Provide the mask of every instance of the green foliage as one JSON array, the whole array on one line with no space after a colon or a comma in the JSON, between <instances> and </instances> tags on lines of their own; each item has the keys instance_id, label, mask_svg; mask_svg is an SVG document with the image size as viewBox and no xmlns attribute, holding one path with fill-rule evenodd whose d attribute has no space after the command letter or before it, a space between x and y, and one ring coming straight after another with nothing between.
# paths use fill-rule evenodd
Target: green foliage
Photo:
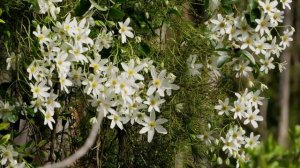
<instances>
[{"instance_id":1,"label":"green foliage","mask_svg":"<svg viewBox=\"0 0 300 168\"><path fill-rule=\"evenodd\" d=\"M300 166L300 126L298 125L293 128L289 131L290 138L289 142L285 142L290 144L289 145L286 149L282 147L274 140L273 135L270 135L267 140L260 144L260 146L254 150L249 152L251 155L250 161L240 167L245 168L254 168L258 167L263 168L283 168L281 167L290 168L296 168Z\"/></svg>"}]
</instances>

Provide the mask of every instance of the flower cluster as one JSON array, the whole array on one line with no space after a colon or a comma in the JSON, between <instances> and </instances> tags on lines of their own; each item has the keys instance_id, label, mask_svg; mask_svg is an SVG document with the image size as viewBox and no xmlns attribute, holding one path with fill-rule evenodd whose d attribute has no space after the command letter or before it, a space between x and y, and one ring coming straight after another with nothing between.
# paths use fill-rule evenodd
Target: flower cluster
<instances>
[{"instance_id":1,"label":"flower cluster","mask_svg":"<svg viewBox=\"0 0 300 168\"><path fill-rule=\"evenodd\" d=\"M14 150L12 145L9 145L5 147L5 146L0 145L1 166L2 165L3 166L14 168L21 168L25 167L25 163L24 162L20 163L19 164L17 160L16 159L17 155L18 157L18 153Z\"/></svg>"},{"instance_id":2,"label":"flower cluster","mask_svg":"<svg viewBox=\"0 0 300 168\"><path fill-rule=\"evenodd\" d=\"M245 152L245 149L249 148L250 149L251 149L257 146L259 143L258 138L259 140L260 135L258 135L254 136L253 132L250 133L249 137L245 135L247 133L246 132L243 128L236 125L234 127L228 130L225 137L221 137L220 139L223 144L222 150L226 152L229 157L231 157L231 156L237 159L237 167L239 167L239 161L245 162L250 160L249 159L249 158Z\"/></svg>"},{"instance_id":3,"label":"flower cluster","mask_svg":"<svg viewBox=\"0 0 300 168\"><path fill-rule=\"evenodd\" d=\"M156 119L156 113L160 113L161 109L161 105L165 102L164 98L166 95L170 96L173 90L177 90L180 88L173 83L175 79L174 74L167 74L166 70L158 71L151 60L147 59L131 59L127 62L113 63L108 59L101 58L100 51L104 48L110 48L113 42L113 32L110 32L105 29L94 39L89 38L90 31L90 27L93 23L93 18L84 18L78 21L69 14L63 22L58 22L50 29L45 26L37 26L37 30L33 33L38 39L43 59L33 61L27 70L29 74L29 80L36 83L30 83L31 90L33 97L31 104L35 112L39 111L44 114L44 124L53 129L55 109L60 109L61 105L58 100L60 95L64 93L67 94L79 88L83 88L84 93L91 98L87 101L95 108L98 113L103 113L111 122L110 128L118 127L123 130L123 124L130 122L132 124L137 123L143 127L140 132L142 134L148 132L148 142L152 141L154 134L154 130L163 134L167 133L166 129L160 126L168 120L162 118ZM126 37L133 38L132 28L129 27L130 19L128 19L124 22L119 22L122 43L126 43ZM93 117L91 123L97 123ZM59 85L59 89L56 89L57 84Z\"/></svg>"},{"instance_id":4,"label":"flower cluster","mask_svg":"<svg viewBox=\"0 0 300 168\"><path fill-rule=\"evenodd\" d=\"M285 7L290 8L291 1L283 1L279 2L276 0L261 0L257 2L257 7L253 6L248 11L244 11L242 16L233 14L227 15L217 14L207 22L207 26L212 32L210 37L216 49L217 57L216 59L220 66L228 62L237 78L244 78L248 79L250 88L255 86L251 79L252 74L257 73L268 74L270 70L275 69L274 60L277 59L282 51L289 47L291 41L293 41L292 36L295 31L293 27L282 26L284 17L284 11L278 10L281 8L285 9ZM223 101L219 99L219 104L214 107L219 114L233 119L230 124L230 128L224 136L220 138L216 138L218 142L222 142L222 150L230 157L237 159L237 168L240 162L247 161L247 155L244 149L255 147L259 142L260 135L254 135L253 131L248 138L246 132L240 124L249 125L254 129L258 128L258 122L263 121L263 117L259 115L260 111L259 107L263 104L262 100L265 99L259 95L267 86L261 83L261 90L249 91L247 87L243 93L235 93L237 99L232 102L227 98ZM204 141L210 145L213 139L211 135L206 133L197 137ZM285 63L277 63L280 73L284 68ZM285 28L283 34L279 34L281 27ZM252 16L254 11L257 15ZM211 63L211 68L215 65Z\"/></svg>"},{"instance_id":5,"label":"flower cluster","mask_svg":"<svg viewBox=\"0 0 300 168\"><path fill-rule=\"evenodd\" d=\"M197 55L190 55L188 59L187 60L188 71L189 75L193 76L200 75L200 73L199 69L200 69L204 66L200 63L196 63L197 59Z\"/></svg>"},{"instance_id":6,"label":"flower cluster","mask_svg":"<svg viewBox=\"0 0 300 168\"><path fill-rule=\"evenodd\" d=\"M39 11L41 14L50 13L51 17L55 20L57 19L56 15L60 13L60 7L56 7L55 4L55 3L60 2L62 2L62 0L38 0L38 4L40 9L40 11Z\"/></svg>"},{"instance_id":7,"label":"flower cluster","mask_svg":"<svg viewBox=\"0 0 300 168\"><path fill-rule=\"evenodd\" d=\"M279 57L281 52L287 48L292 40L292 36L295 31L293 27L286 27L282 35L279 34L279 24L283 23L284 16L284 11L279 10L278 6L289 7L289 2L283 0L280 4L275 0L270 2L270 0L259 1L260 18L255 19L253 24L257 26L254 27L249 24L246 15L239 16L227 15L225 16L218 14L207 23L208 27L213 31L212 38L215 42L217 49L223 49L230 46L230 48L241 49L240 56L236 59L232 59L233 64L234 62L233 70L236 71L236 77L247 77L255 70L255 65L259 65L259 71L267 74L270 70L275 68L274 62L274 56ZM282 65L278 62L279 69ZM281 39L277 39L278 34Z\"/></svg>"},{"instance_id":8,"label":"flower cluster","mask_svg":"<svg viewBox=\"0 0 300 168\"><path fill-rule=\"evenodd\" d=\"M229 99L227 98L223 101L219 100L219 105L216 105L215 108L218 112L219 115L223 115L232 116L236 120L243 122L244 125L248 125L251 124L253 128L258 128L258 121L263 121L263 117L259 115L260 110L259 106L263 105L262 101L264 98L260 96L260 89L255 92L249 92L246 88L243 94L235 93L237 100L233 102L232 107L229 103ZM236 158L241 158L241 155L245 155L240 151L244 151L241 145L245 144L246 139L253 137L253 132L249 138L244 137L245 132L242 127L235 125L233 129L231 129L227 132L226 137L221 139L224 144L223 150L228 152L229 156L233 156ZM244 146L245 148L250 147L254 146L249 144ZM238 140L236 135L241 136ZM234 131L237 134L233 134ZM258 144L258 138L256 140ZM259 138L259 136L254 136Z\"/></svg>"},{"instance_id":9,"label":"flower cluster","mask_svg":"<svg viewBox=\"0 0 300 168\"><path fill-rule=\"evenodd\" d=\"M258 121L263 121L263 117L259 115L260 109L259 111L259 106L263 105L262 101L264 98L260 96L260 90L248 92L247 88L242 94L236 93L235 94L237 98L231 105L228 97L223 101L219 99L219 104L215 106L215 107L219 115L224 115L228 117L232 118L238 123L242 122L245 126L251 124L253 128L258 128ZM227 153L228 157L233 157L238 160L237 166L241 160L243 162L247 161L247 154L245 153L245 149L249 148L251 149L256 146L259 142L260 135L255 135L251 131L250 136L246 136L246 132L243 127L236 124L228 130L224 137L217 138L213 136L213 131L211 131L211 126L212 125L208 124L208 130L203 134L197 136L200 140L205 142L205 144L210 146L213 145L219 145L219 142L222 142L222 150ZM215 150L212 146L210 150Z\"/></svg>"}]
</instances>

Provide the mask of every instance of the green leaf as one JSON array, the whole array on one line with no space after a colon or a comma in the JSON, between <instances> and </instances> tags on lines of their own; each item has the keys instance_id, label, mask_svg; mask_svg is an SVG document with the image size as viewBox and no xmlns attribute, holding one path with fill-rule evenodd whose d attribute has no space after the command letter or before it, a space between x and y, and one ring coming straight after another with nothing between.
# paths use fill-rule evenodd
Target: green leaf
<instances>
[{"instance_id":1,"label":"green leaf","mask_svg":"<svg viewBox=\"0 0 300 168\"><path fill-rule=\"evenodd\" d=\"M4 144L8 142L10 138L10 134L7 134L1 138L0 143L0 144Z\"/></svg>"},{"instance_id":2,"label":"green leaf","mask_svg":"<svg viewBox=\"0 0 300 168\"><path fill-rule=\"evenodd\" d=\"M147 56L149 53L150 55L151 49L147 43L141 42L140 45L139 49L142 54L142 55Z\"/></svg>"},{"instance_id":3,"label":"green leaf","mask_svg":"<svg viewBox=\"0 0 300 168\"><path fill-rule=\"evenodd\" d=\"M208 9L209 8L210 0L205 0L204 5L205 9Z\"/></svg>"},{"instance_id":4,"label":"green leaf","mask_svg":"<svg viewBox=\"0 0 300 168\"><path fill-rule=\"evenodd\" d=\"M38 144L37 146L39 147L43 147L46 143L47 144L48 141L44 140L41 140Z\"/></svg>"},{"instance_id":5,"label":"green leaf","mask_svg":"<svg viewBox=\"0 0 300 168\"><path fill-rule=\"evenodd\" d=\"M10 123L15 123L18 119L18 117L17 116L13 114L9 114L8 117L8 121L12 122Z\"/></svg>"},{"instance_id":6,"label":"green leaf","mask_svg":"<svg viewBox=\"0 0 300 168\"><path fill-rule=\"evenodd\" d=\"M102 7L95 2L94 0L90 0L90 2L94 7L100 11L107 11L108 10L106 6L104 7Z\"/></svg>"},{"instance_id":7,"label":"green leaf","mask_svg":"<svg viewBox=\"0 0 300 168\"><path fill-rule=\"evenodd\" d=\"M109 26L113 27L116 26L115 22L111 21L107 21L108 26Z\"/></svg>"},{"instance_id":8,"label":"green leaf","mask_svg":"<svg viewBox=\"0 0 300 168\"><path fill-rule=\"evenodd\" d=\"M80 2L75 8L75 15L77 16L81 16L90 8L91 4L92 3L88 0L80 0Z\"/></svg>"},{"instance_id":9,"label":"green leaf","mask_svg":"<svg viewBox=\"0 0 300 168\"><path fill-rule=\"evenodd\" d=\"M8 128L10 124L11 123L8 123L4 122L6 123L1 123L0 126L0 130L4 130Z\"/></svg>"},{"instance_id":10,"label":"green leaf","mask_svg":"<svg viewBox=\"0 0 300 168\"><path fill-rule=\"evenodd\" d=\"M174 8L170 8L172 9L169 9L168 13L171 14L173 14L180 17L181 15L181 13L177 10L179 9Z\"/></svg>"},{"instance_id":11,"label":"green leaf","mask_svg":"<svg viewBox=\"0 0 300 168\"><path fill-rule=\"evenodd\" d=\"M105 26L104 22L100 21L101 20L97 20L96 19L95 24L100 27L105 27Z\"/></svg>"},{"instance_id":12,"label":"green leaf","mask_svg":"<svg viewBox=\"0 0 300 168\"><path fill-rule=\"evenodd\" d=\"M255 19L259 19L261 17L261 13L259 9L257 8L256 8L250 11L250 18L251 22L257 23L255 21Z\"/></svg>"},{"instance_id":13,"label":"green leaf","mask_svg":"<svg viewBox=\"0 0 300 168\"><path fill-rule=\"evenodd\" d=\"M233 1L231 0L221 0L221 3L222 7L224 10L226 14L230 14L234 12L233 11L232 5Z\"/></svg>"},{"instance_id":14,"label":"green leaf","mask_svg":"<svg viewBox=\"0 0 300 168\"><path fill-rule=\"evenodd\" d=\"M114 20L122 20L125 15L125 13L121 10L117 8L111 8L109 11L109 17Z\"/></svg>"},{"instance_id":15,"label":"green leaf","mask_svg":"<svg viewBox=\"0 0 300 168\"><path fill-rule=\"evenodd\" d=\"M217 62L217 67L219 68L223 66L224 64L230 60L230 57L227 55L222 55L218 57Z\"/></svg>"},{"instance_id":16,"label":"green leaf","mask_svg":"<svg viewBox=\"0 0 300 168\"><path fill-rule=\"evenodd\" d=\"M0 23L5 23L5 21L1 19L0 18Z\"/></svg>"},{"instance_id":17,"label":"green leaf","mask_svg":"<svg viewBox=\"0 0 300 168\"><path fill-rule=\"evenodd\" d=\"M248 58L246 59L250 60L250 61L254 66L256 64L255 59L252 54L251 55L248 51L244 50L240 50L238 53L239 55L244 56L246 57L244 58Z\"/></svg>"}]
</instances>

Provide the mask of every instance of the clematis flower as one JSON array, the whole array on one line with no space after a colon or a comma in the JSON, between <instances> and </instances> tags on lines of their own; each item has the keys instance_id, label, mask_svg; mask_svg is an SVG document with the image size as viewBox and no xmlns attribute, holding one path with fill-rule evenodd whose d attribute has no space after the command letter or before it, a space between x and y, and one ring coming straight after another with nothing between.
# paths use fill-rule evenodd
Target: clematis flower
<instances>
[{"instance_id":1,"label":"clematis flower","mask_svg":"<svg viewBox=\"0 0 300 168\"><path fill-rule=\"evenodd\" d=\"M44 81L40 82L41 83L37 82L36 81L35 85L34 85L30 83L31 91L33 94L33 98L39 98L43 99L49 97L50 95L47 91L51 88L44 85L47 83Z\"/></svg>"},{"instance_id":2,"label":"clematis flower","mask_svg":"<svg viewBox=\"0 0 300 168\"><path fill-rule=\"evenodd\" d=\"M163 134L167 134L167 130L160 124L163 124L169 120L162 118L160 118L156 120L155 112L151 112L150 115L150 117L146 117L145 120L145 122L143 124L144 127L141 129L139 133L142 134L148 132L148 137L147 139L149 143L152 141L155 131L155 130L159 133Z\"/></svg>"},{"instance_id":3,"label":"clematis flower","mask_svg":"<svg viewBox=\"0 0 300 168\"><path fill-rule=\"evenodd\" d=\"M132 27L129 27L130 22L130 18L127 18L124 23L122 22L118 22L119 26L120 27L119 32L121 35L122 43L126 43L127 37L132 38L134 37L134 34L130 31L132 31Z\"/></svg>"}]
</instances>

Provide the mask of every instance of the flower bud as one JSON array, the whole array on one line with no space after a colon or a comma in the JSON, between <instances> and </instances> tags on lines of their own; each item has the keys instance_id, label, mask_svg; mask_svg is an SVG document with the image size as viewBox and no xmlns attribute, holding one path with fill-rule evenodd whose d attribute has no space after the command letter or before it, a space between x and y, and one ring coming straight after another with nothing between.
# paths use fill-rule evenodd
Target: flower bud
<instances>
[{"instance_id":1,"label":"flower bud","mask_svg":"<svg viewBox=\"0 0 300 168\"><path fill-rule=\"evenodd\" d=\"M229 166L230 165L230 161L228 157L225 161L225 164Z\"/></svg>"},{"instance_id":2,"label":"flower bud","mask_svg":"<svg viewBox=\"0 0 300 168\"><path fill-rule=\"evenodd\" d=\"M175 109L177 112L181 112L183 109L184 103L180 103L175 105Z\"/></svg>"},{"instance_id":3,"label":"flower bud","mask_svg":"<svg viewBox=\"0 0 300 168\"><path fill-rule=\"evenodd\" d=\"M97 123L97 118L96 117L92 117L90 120L90 124L92 125Z\"/></svg>"},{"instance_id":4,"label":"flower bud","mask_svg":"<svg viewBox=\"0 0 300 168\"><path fill-rule=\"evenodd\" d=\"M217 158L217 162L219 165L223 164L223 161L221 157L219 157Z\"/></svg>"}]
</instances>

